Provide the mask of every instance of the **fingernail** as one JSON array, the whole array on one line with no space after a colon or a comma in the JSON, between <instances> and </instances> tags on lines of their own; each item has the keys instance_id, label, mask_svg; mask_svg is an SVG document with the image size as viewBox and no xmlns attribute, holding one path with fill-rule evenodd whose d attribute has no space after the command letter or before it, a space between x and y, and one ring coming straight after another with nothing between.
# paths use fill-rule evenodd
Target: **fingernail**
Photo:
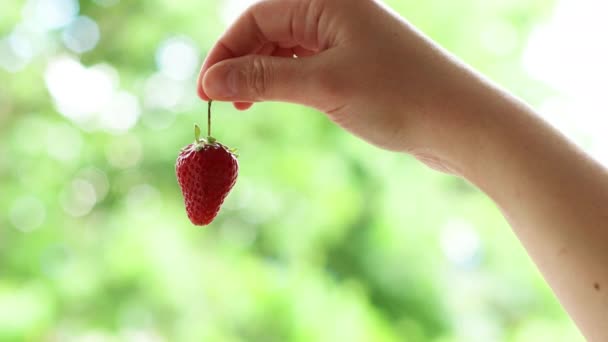
<instances>
[{"instance_id":1,"label":"fingernail","mask_svg":"<svg viewBox=\"0 0 608 342\"><path fill-rule=\"evenodd\" d=\"M226 68L225 70L219 71L221 74L209 81L205 90L206 90L210 96L220 98L229 98L234 97L237 93L238 71L234 68Z\"/></svg>"}]
</instances>

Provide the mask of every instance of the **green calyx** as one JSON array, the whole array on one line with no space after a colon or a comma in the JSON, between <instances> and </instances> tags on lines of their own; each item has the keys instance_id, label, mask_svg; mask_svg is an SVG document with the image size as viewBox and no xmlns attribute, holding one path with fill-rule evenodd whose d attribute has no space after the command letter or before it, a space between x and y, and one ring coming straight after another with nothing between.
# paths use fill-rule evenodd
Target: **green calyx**
<instances>
[{"instance_id":1,"label":"green calyx","mask_svg":"<svg viewBox=\"0 0 608 342\"><path fill-rule=\"evenodd\" d=\"M194 133L195 131L195 143L199 143L201 141L200 138L201 131L200 126L197 125L199 124L195 124Z\"/></svg>"},{"instance_id":2,"label":"green calyx","mask_svg":"<svg viewBox=\"0 0 608 342\"><path fill-rule=\"evenodd\" d=\"M202 150L205 146L210 145L215 145L217 141L214 137L210 136L206 138L201 138L201 130L199 125L195 124L194 130L195 140L193 144L195 150L198 151Z\"/></svg>"},{"instance_id":3,"label":"green calyx","mask_svg":"<svg viewBox=\"0 0 608 342\"><path fill-rule=\"evenodd\" d=\"M208 133L206 138L201 138L201 129L199 125L195 124L194 130L195 140L193 144L193 149L198 152L205 148L206 146L213 145L218 146L223 146L216 141L218 140L211 135L211 105L212 101L210 100L208 104ZM231 148L223 147L236 157L238 158L237 149Z\"/></svg>"},{"instance_id":4,"label":"green calyx","mask_svg":"<svg viewBox=\"0 0 608 342\"><path fill-rule=\"evenodd\" d=\"M237 158L239 157L238 150L237 148L228 148L228 151Z\"/></svg>"}]
</instances>

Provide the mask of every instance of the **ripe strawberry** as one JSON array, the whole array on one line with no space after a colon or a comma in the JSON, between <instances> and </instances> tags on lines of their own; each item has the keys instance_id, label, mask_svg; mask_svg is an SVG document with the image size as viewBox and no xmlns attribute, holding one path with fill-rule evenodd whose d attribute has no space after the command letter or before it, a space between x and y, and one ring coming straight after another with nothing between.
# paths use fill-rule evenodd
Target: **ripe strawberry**
<instances>
[{"instance_id":1,"label":"ripe strawberry","mask_svg":"<svg viewBox=\"0 0 608 342\"><path fill-rule=\"evenodd\" d=\"M238 162L234 151L219 143L211 135L206 139L200 139L200 129L196 124L195 129L195 142L182 149L176 163L176 172L178 181L184 197L187 214L191 222L196 225L207 225L211 223L219 211L224 200L236 182L238 171Z\"/></svg>"}]
</instances>

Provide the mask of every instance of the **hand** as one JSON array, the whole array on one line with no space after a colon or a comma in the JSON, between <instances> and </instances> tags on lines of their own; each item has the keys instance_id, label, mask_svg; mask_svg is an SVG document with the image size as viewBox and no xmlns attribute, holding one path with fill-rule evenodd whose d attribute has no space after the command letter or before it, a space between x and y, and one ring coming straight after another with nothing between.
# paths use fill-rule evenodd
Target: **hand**
<instances>
[{"instance_id":1,"label":"hand","mask_svg":"<svg viewBox=\"0 0 608 342\"><path fill-rule=\"evenodd\" d=\"M429 164L441 169L455 169L450 160L453 142L466 135L464 131L473 121L459 105L475 95L464 93L472 88L472 73L380 3L370 0L267 0L258 3L247 10L223 36L211 50L200 72L198 90L201 98L235 102L237 108L246 109L254 102L272 100L302 104L320 110L345 129L374 144L387 149L414 153Z\"/></svg>"},{"instance_id":2,"label":"hand","mask_svg":"<svg viewBox=\"0 0 608 342\"><path fill-rule=\"evenodd\" d=\"M199 95L206 100L210 98L236 102L237 108L246 109L253 102L269 100L286 101L310 106L322 111L344 128L374 144L389 149L412 153L431 166L460 174L494 199L511 223L516 233L584 334L592 341L607 341L608 288L608 217L605 212L608 201L608 171L588 157L542 120L525 104L491 84L446 53L381 4L372 0L265 0L248 9L213 48L203 66L199 79Z\"/></svg>"}]
</instances>

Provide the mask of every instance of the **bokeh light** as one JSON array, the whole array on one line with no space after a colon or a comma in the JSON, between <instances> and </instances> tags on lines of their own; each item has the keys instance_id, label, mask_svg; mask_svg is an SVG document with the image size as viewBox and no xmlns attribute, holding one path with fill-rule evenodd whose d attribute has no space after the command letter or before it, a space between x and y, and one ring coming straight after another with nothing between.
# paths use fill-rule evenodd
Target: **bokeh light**
<instances>
[{"instance_id":1,"label":"bokeh light","mask_svg":"<svg viewBox=\"0 0 608 342\"><path fill-rule=\"evenodd\" d=\"M32 196L24 196L16 199L13 203L10 212L10 220L15 228L26 233L38 228L43 224L46 216L46 209L44 203L36 197Z\"/></svg>"},{"instance_id":2,"label":"bokeh light","mask_svg":"<svg viewBox=\"0 0 608 342\"><path fill-rule=\"evenodd\" d=\"M59 112L78 124L89 124L95 120L101 110L111 102L117 87L117 83L113 73L108 71L109 68L86 68L80 62L73 58L65 56L60 56L50 61L45 71L45 83L58 108Z\"/></svg>"},{"instance_id":3,"label":"bokeh light","mask_svg":"<svg viewBox=\"0 0 608 342\"><path fill-rule=\"evenodd\" d=\"M88 183L92 185L95 192L95 196L96 202L100 202L105 198L108 193L109 189L109 181L107 177L106 173L101 170L94 167L87 167L79 171L77 178L87 181Z\"/></svg>"},{"instance_id":4,"label":"bokeh light","mask_svg":"<svg viewBox=\"0 0 608 342\"><path fill-rule=\"evenodd\" d=\"M25 21L28 26L43 31L51 30L63 27L69 23L77 14L79 10L79 3L75 0L28 0L23 8L22 14Z\"/></svg>"},{"instance_id":5,"label":"bokeh light","mask_svg":"<svg viewBox=\"0 0 608 342\"><path fill-rule=\"evenodd\" d=\"M82 179L75 179L65 187L60 196L60 202L62 207L66 213L74 217L81 217L87 215L93 208L97 201L97 195L94 186L89 181Z\"/></svg>"},{"instance_id":6,"label":"bokeh light","mask_svg":"<svg viewBox=\"0 0 608 342\"><path fill-rule=\"evenodd\" d=\"M139 101L137 97L131 93L126 91L121 91L114 94L111 101L102 108L99 114L99 121L98 126L110 132L121 133L129 130L134 127L138 120L141 113Z\"/></svg>"},{"instance_id":7,"label":"bokeh light","mask_svg":"<svg viewBox=\"0 0 608 342\"><path fill-rule=\"evenodd\" d=\"M171 111L177 107L182 100L187 90L184 83L170 78L161 73L155 73L147 79L144 90L144 105L150 109L159 109ZM169 113L168 118L172 117Z\"/></svg>"},{"instance_id":8,"label":"bokeh light","mask_svg":"<svg viewBox=\"0 0 608 342\"><path fill-rule=\"evenodd\" d=\"M608 3L602 1L586 0L560 0L551 18L538 26L531 35L523 57L524 66L531 76L548 85L555 91L554 95L545 99L540 108L545 119L552 123L603 163L608 166L608 137L605 133L605 129L608 125L608 103L604 100L608 70L608 45L604 36L608 29L608 23L603 15L608 11Z\"/></svg>"},{"instance_id":9,"label":"bokeh light","mask_svg":"<svg viewBox=\"0 0 608 342\"><path fill-rule=\"evenodd\" d=\"M459 267L468 268L476 266L479 262L481 244L478 235L470 224L461 220L450 220L444 226L441 233L441 247L447 259L452 263Z\"/></svg>"},{"instance_id":10,"label":"bokeh light","mask_svg":"<svg viewBox=\"0 0 608 342\"><path fill-rule=\"evenodd\" d=\"M5 70L9 72L16 72L21 70L28 64L29 60L29 56L27 56L27 52L30 52L27 49L27 44L20 41L18 37L17 38L11 35L11 36L4 38L0 38L0 67ZM23 54L26 54L25 58ZM20 53L18 50L21 49ZM17 49L14 47L17 46Z\"/></svg>"},{"instance_id":11,"label":"bokeh light","mask_svg":"<svg viewBox=\"0 0 608 342\"><path fill-rule=\"evenodd\" d=\"M63 56L55 59L50 62L45 72L45 81L48 89L53 98L58 109L63 115L72 120L83 128L90 130L101 129L109 132L120 133L125 132L135 126L141 114L139 99L130 92L118 89L118 78L117 73L113 67L106 64L102 64L87 68L71 57Z\"/></svg>"},{"instance_id":12,"label":"bokeh light","mask_svg":"<svg viewBox=\"0 0 608 342\"><path fill-rule=\"evenodd\" d=\"M185 80L191 78L200 67L200 63L198 50L193 41L187 37L180 36L167 39L159 47L156 54L156 60L159 70L168 77L177 80Z\"/></svg>"},{"instance_id":13,"label":"bokeh light","mask_svg":"<svg viewBox=\"0 0 608 342\"><path fill-rule=\"evenodd\" d=\"M72 21L67 27L65 27L62 33L62 39L66 47L76 53L82 53L93 49L97 44L100 38L100 32L97 23L90 18L85 16L79 16Z\"/></svg>"},{"instance_id":14,"label":"bokeh light","mask_svg":"<svg viewBox=\"0 0 608 342\"><path fill-rule=\"evenodd\" d=\"M65 123L54 125L49 127L47 132L45 144L48 155L57 160L67 162L74 161L80 157L81 149L82 151L83 141L82 136L79 130Z\"/></svg>"},{"instance_id":15,"label":"bokeh light","mask_svg":"<svg viewBox=\"0 0 608 342\"><path fill-rule=\"evenodd\" d=\"M0 327L2 327L7 331L15 333L36 325L43 324L47 321L52 311L52 300L48 291L40 284L27 284L27 285L15 288L5 286L0 289Z\"/></svg>"}]
</instances>

